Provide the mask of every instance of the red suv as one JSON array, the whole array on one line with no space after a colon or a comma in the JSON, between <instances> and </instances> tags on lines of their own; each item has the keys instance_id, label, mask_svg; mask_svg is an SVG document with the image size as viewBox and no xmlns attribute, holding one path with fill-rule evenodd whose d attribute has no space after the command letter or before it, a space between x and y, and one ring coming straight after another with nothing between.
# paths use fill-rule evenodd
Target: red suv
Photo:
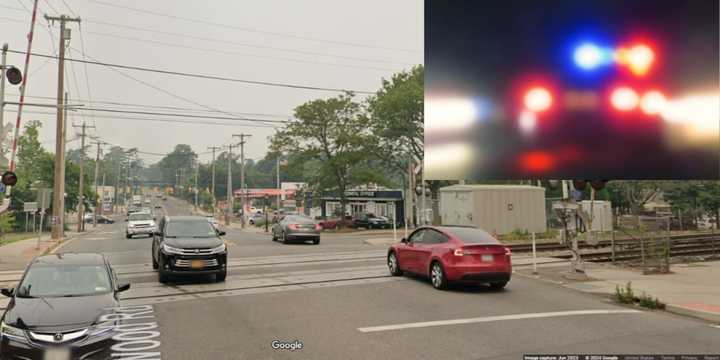
<instances>
[{"instance_id":1,"label":"red suv","mask_svg":"<svg viewBox=\"0 0 720 360\"><path fill-rule=\"evenodd\" d=\"M491 235L480 229L469 227L437 226L425 226L416 230L406 239L402 238L401 243L392 245L388 252L387 260L390 272L393 276L399 276L406 272L413 273L429 277L433 286L438 289L445 289L449 282L479 283L488 284L495 289L502 289L510 280L512 271L511 258L511 251Z\"/></svg>"}]
</instances>

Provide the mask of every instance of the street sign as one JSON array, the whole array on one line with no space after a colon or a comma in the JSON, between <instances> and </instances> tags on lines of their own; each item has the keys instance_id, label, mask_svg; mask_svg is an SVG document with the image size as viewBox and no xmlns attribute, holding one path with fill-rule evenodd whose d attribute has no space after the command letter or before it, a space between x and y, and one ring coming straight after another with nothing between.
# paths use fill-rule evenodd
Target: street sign
<instances>
[{"instance_id":1,"label":"street sign","mask_svg":"<svg viewBox=\"0 0 720 360\"><path fill-rule=\"evenodd\" d=\"M23 205L23 212L36 212L38 208L38 206L37 202L25 202Z\"/></svg>"},{"instance_id":2,"label":"street sign","mask_svg":"<svg viewBox=\"0 0 720 360\"><path fill-rule=\"evenodd\" d=\"M48 188L40 188L42 189L38 189L37 200L40 209L46 209L50 207L51 198L52 192L52 190Z\"/></svg>"}]
</instances>

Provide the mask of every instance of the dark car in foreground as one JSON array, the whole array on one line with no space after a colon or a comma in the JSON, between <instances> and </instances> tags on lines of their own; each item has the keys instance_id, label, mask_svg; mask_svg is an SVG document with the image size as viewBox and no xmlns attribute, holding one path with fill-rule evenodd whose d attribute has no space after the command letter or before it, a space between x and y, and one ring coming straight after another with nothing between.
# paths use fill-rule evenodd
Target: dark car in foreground
<instances>
[{"instance_id":1,"label":"dark car in foreground","mask_svg":"<svg viewBox=\"0 0 720 360\"><path fill-rule=\"evenodd\" d=\"M433 287L444 290L450 282L482 284L489 284L492 288L501 289L510 281L512 270L510 249L502 244L490 234L480 229L469 227L437 226L425 226L416 230L406 239L402 239L401 243L392 245L388 251L387 262L391 275L399 276L406 272L416 274L430 278Z\"/></svg>"},{"instance_id":2,"label":"dark car in foreground","mask_svg":"<svg viewBox=\"0 0 720 360\"><path fill-rule=\"evenodd\" d=\"M311 239L315 245L320 243L320 234L322 227L314 220L306 216L294 215L285 215L280 217L278 221L273 226L271 232L272 240L287 243L291 241L298 241L305 242Z\"/></svg>"},{"instance_id":3,"label":"dark car in foreground","mask_svg":"<svg viewBox=\"0 0 720 360\"><path fill-rule=\"evenodd\" d=\"M389 220L385 217L379 216L372 214L365 214L352 220L352 226L355 228L376 229L386 229L391 227L392 225Z\"/></svg>"},{"instance_id":4,"label":"dark car in foreground","mask_svg":"<svg viewBox=\"0 0 720 360\"><path fill-rule=\"evenodd\" d=\"M113 343L114 327L117 321L103 321L103 316L111 313L112 309L119 306L118 297L119 292L127 290L131 284L119 282L107 259L101 254L81 254L67 253L37 257L29 264L17 288L1 288L2 294L11 298L6 310L0 319L0 359L106 359L110 357L109 351Z\"/></svg>"},{"instance_id":5,"label":"dark car in foreground","mask_svg":"<svg viewBox=\"0 0 720 360\"><path fill-rule=\"evenodd\" d=\"M227 249L225 243L221 238L226 232L217 229L203 216L165 216L161 221L153 237L152 252L152 265L158 272L158 278L161 283L167 282L170 276L182 275L206 275L211 274L215 276L216 281L224 281L227 273L226 261L227 257Z\"/></svg>"}]
</instances>

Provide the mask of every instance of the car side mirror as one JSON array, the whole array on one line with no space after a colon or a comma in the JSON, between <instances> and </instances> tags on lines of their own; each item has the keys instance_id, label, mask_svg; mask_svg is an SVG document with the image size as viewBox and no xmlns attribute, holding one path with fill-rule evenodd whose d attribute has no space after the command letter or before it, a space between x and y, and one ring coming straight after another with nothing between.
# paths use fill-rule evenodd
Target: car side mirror
<instances>
[{"instance_id":1,"label":"car side mirror","mask_svg":"<svg viewBox=\"0 0 720 360\"><path fill-rule=\"evenodd\" d=\"M14 293L14 288L1 288L0 291L1 294L7 297L13 297Z\"/></svg>"},{"instance_id":2,"label":"car side mirror","mask_svg":"<svg viewBox=\"0 0 720 360\"><path fill-rule=\"evenodd\" d=\"M129 282L122 282L118 284L118 292L122 292L128 290L130 287L131 286Z\"/></svg>"},{"instance_id":3,"label":"car side mirror","mask_svg":"<svg viewBox=\"0 0 720 360\"><path fill-rule=\"evenodd\" d=\"M226 232L221 230L218 230L218 236L225 236L226 234Z\"/></svg>"},{"instance_id":4,"label":"car side mirror","mask_svg":"<svg viewBox=\"0 0 720 360\"><path fill-rule=\"evenodd\" d=\"M158 219L155 217L153 217L153 220L156 221Z\"/></svg>"},{"instance_id":5,"label":"car side mirror","mask_svg":"<svg viewBox=\"0 0 720 360\"><path fill-rule=\"evenodd\" d=\"M407 239L405 238L403 238L399 241L402 243L408 243Z\"/></svg>"}]
</instances>

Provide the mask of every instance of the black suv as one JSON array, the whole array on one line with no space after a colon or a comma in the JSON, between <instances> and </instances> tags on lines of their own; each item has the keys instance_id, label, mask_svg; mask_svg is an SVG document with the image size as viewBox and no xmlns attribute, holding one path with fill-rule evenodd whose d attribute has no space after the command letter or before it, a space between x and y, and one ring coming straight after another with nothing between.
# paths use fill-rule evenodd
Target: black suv
<instances>
[{"instance_id":1,"label":"black suv","mask_svg":"<svg viewBox=\"0 0 720 360\"><path fill-rule=\"evenodd\" d=\"M153 235L152 256L153 268L158 270L159 281L165 283L170 275L214 274L217 281L224 281L227 273L226 261L227 257L226 243L219 237L225 235L224 231L217 230L202 216L165 216L160 222L157 232Z\"/></svg>"}]
</instances>

